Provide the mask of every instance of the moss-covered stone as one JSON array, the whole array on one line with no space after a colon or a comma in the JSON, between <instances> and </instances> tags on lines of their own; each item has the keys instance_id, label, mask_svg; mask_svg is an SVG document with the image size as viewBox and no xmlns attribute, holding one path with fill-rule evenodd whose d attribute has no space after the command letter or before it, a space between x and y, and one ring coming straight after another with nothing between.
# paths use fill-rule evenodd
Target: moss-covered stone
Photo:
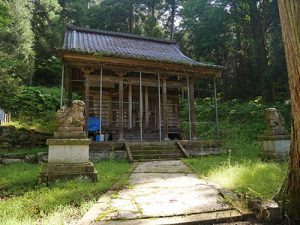
<instances>
[{"instance_id":1,"label":"moss-covered stone","mask_svg":"<svg viewBox=\"0 0 300 225\"><path fill-rule=\"evenodd\" d=\"M71 179L77 177L86 177L90 179L94 182L98 181L97 180L97 171L96 171L93 163L92 162L88 162L86 163L60 163L62 164L56 163L48 163L43 165L42 167L42 171L38 179L38 182L42 183L46 183L54 181L58 179Z\"/></svg>"},{"instance_id":2,"label":"moss-covered stone","mask_svg":"<svg viewBox=\"0 0 300 225\"><path fill-rule=\"evenodd\" d=\"M91 144L91 140L89 139L48 139L47 141L47 145L89 145Z\"/></svg>"}]
</instances>

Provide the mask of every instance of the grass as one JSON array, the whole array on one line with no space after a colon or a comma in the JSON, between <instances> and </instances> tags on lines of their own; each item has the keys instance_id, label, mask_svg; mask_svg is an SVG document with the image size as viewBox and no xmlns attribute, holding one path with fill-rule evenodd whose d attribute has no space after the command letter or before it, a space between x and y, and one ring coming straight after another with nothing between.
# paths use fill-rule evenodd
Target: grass
<instances>
[{"instance_id":1,"label":"grass","mask_svg":"<svg viewBox=\"0 0 300 225\"><path fill-rule=\"evenodd\" d=\"M62 224L67 221L81 217L93 203L101 193L105 192L129 170L131 165L126 162L116 161L105 161L95 164L98 174L98 183L92 183L84 179L80 179L69 181L61 181L53 183L49 186L41 185L36 185L37 176L40 170L40 165L31 165L20 163L0 167L1 174L0 187L0 196L5 199L0 202L0 224Z\"/></svg>"},{"instance_id":2,"label":"grass","mask_svg":"<svg viewBox=\"0 0 300 225\"><path fill-rule=\"evenodd\" d=\"M231 189L237 192L250 194L256 197L260 197L264 199L270 199L275 195L283 181L287 168L287 162L279 163L270 161L264 162L260 159L261 149L260 145L255 141L255 137L249 135L251 127L247 128L247 124L240 124L230 125L223 123L222 126L223 132L228 134L224 138L223 143L225 148L228 149L228 153L217 156L200 157L191 159L184 159L184 162L192 168L199 176L204 177L216 183L221 185L225 188Z\"/></svg>"},{"instance_id":3,"label":"grass","mask_svg":"<svg viewBox=\"0 0 300 225\"><path fill-rule=\"evenodd\" d=\"M36 155L40 152L47 152L48 150L48 148L46 147L38 147L34 148L19 148L11 150L1 150L0 153L0 157L3 154L17 154L26 156L27 155Z\"/></svg>"},{"instance_id":4,"label":"grass","mask_svg":"<svg viewBox=\"0 0 300 225\"><path fill-rule=\"evenodd\" d=\"M46 121L35 119L30 118L30 119L21 117L17 118L14 117L12 121L4 125L9 126L13 126L19 129L23 128L24 129L31 130L31 129L42 132L49 133L54 133L52 132L56 131L56 127L54 113L50 111L48 116L50 120Z\"/></svg>"}]
</instances>

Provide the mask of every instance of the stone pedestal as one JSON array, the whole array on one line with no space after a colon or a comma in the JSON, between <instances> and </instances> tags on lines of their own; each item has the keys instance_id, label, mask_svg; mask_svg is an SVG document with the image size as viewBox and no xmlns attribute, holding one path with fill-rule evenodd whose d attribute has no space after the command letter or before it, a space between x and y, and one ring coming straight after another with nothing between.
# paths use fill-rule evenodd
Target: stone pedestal
<instances>
[{"instance_id":1,"label":"stone pedestal","mask_svg":"<svg viewBox=\"0 0 300 225\"><path fill-rule=\"evenodd\" d=\"M50 182L57 179L68 178L81 177L79 176L91 178L90 179L95 182L97 179L97 172L94 167L93 163L89 161L89 146L91 142L90 139L48 139L47 144L49 145L48 158L48 163L42 166L42 171L39 177L39 182L44 183Z\"/></svg>"},{"instance_id":2,"label":"stone pedestal","mask_svg":"<svg viewBox=\"0 0 300 225\"><path fill-rule=\"evenodd\" d=\"M290 135L274 135L272 136L266 135L259 137L259 141L260 141L262 145L262 149L263 153L262 157L266 159L283 159L287 157L289 153L291 140Z\"/></svg>"}]
</instances>

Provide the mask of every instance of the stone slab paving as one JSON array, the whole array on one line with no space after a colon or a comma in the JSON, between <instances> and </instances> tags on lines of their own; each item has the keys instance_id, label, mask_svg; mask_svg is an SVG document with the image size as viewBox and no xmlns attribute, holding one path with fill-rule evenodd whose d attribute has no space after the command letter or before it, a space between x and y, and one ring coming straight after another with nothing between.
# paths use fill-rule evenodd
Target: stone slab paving
<instances>
[{"instance_id":1,"label":"stone slab paving","mask_svg":"<svg viewBox=\"0 0 300 225\"><path fill-rule=\"evenodd\" d=\"M89 212L79 224L87 224L92 221L98 225L103 224L107 225L112 224L181 224L179 223L172 223L169 221L177 217L176 221L183 221L190 217L194 219L208 215L208 219L219 217L238 217L242 215L239 212L227 205L224 200L219 194L218 189L213 185L205 181L200 179L184 164L180 161L154 161L140 163L133 172L130 177L129 186L117 192L109 192L100 198L94 209L94 213Z\"/></svg>"}]
</instances>

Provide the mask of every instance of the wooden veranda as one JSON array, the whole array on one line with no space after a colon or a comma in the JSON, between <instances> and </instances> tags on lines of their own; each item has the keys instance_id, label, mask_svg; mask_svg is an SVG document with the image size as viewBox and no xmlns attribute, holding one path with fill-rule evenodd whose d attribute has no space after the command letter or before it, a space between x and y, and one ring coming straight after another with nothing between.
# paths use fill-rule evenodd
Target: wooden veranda
<instances>
[{"instance_id":1,"label":"wooden veranda","mask_svg":"<svg viewBox=\"0 0 300 225\"><path fill-rule=\"evenodd\" d=\"M128 34L95 30L71 26L66 30L64 45L60 51L63 63L61 104L70 100L77 95L82 97L86 105L86 124L85 128L87 133L96 140L103 134L106 140L119 141L129 140L152 141L158 141L182 138L182 133L179 102L180 90L185 89L187 93L189 109L189 139L197 139L194 91L194 84L199 79L213 79L215 85L215 79L221 76L221 67L213 65L196 62L182 54L174 41L149 38Z\"/></svg>"}]
</instances>

